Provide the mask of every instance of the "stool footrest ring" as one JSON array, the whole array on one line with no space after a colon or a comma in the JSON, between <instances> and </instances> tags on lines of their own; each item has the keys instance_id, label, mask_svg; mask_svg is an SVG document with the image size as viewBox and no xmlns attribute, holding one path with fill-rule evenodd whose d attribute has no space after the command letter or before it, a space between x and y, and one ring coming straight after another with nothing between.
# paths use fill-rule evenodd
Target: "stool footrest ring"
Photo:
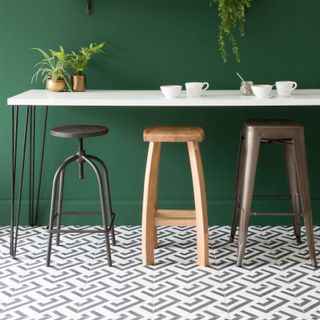
<instances>
[{"instance_id":1,"label":"stool footrest ring","mask_svg":"<svg viewBox=\"0 0 320 320\"><path fill-rule=\"evenodd\" d=\"M86 212L66 211L68 212L63 212L60 214L65 215L101 215L101 212ZM56 214L57 216L57 213Z\"/></svg>"},{"instance_id":2,"label":"stool footrest ring","mask_svg":"<svg viewBox=\"0 0 320 320\"><path fill-rule=\"evenodd\" d=\"M299 217L303 215L302 214L301 212L250 212L250 215L255 216L295 216Z\"/></svg>"},{"instance_id":3,"label":"stool footrest ring","mask_svg":"<svg viewBox=\"0 0 320 320\"><path fill-rule=\"evenodd\" d=\"M100 228L102 229L80 229L82 230L74 229L63 229L57 230L59 229L48 230L49 233L54 234L59 232L60 233L108 233L110 232L109 227L107 230Z\"/></svg>"}]
</instances>

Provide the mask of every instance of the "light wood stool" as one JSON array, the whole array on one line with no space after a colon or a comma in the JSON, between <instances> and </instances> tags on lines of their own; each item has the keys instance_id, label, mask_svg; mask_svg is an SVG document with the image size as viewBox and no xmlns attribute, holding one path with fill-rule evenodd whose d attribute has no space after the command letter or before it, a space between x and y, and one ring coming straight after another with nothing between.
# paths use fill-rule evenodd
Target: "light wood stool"
<instances>
[{"instance_id":1,"label":"light wood stool","mask_svg":"<svg viewBox=\"0 0 320 320\"><path fill-rule=\"evenodd\" d=\"M204 138L204 132L202 128L196 127L178 127L152 127L144 130L144 141L149 142L149 148L146 166L142 216L142 259L144 265L149 265L154 263L154 249L157 245L157 226L196 226L197 236L197 257L199 266L207 266L209 261L208 238L208 226L205 184L199 144ZM182 142L187 143L191 169L194 194L195 210L162 210L157 208L158 174L159 170L160 150L162 142Z\"/></svg>"}]
</instances>

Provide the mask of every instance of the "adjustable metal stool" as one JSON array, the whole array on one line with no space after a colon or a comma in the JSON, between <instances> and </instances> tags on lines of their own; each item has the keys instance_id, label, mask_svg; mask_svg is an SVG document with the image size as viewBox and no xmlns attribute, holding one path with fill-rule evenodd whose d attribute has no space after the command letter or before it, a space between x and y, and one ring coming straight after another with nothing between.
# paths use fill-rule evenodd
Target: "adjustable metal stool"
<instances>
[{"instance_id":1,"label":"adjustable metal stool","mask_svg":"<svg viewBox=\"0 0 320 320\"><path fill-rule=\"evenodd\" d=\"M207 208L204 176L203 171L199 144L204 138L204 133L202 128L194 127L152 127L144 130L144 141L149 141L149 148L146 169L144 188L142 219L142 256L143 264L148 265L154 263L154 249L157 244L157 226L196 226L197 238L197 250L198 264L201 266L207 266L209 261ZM194 194L195 210L161 210L157 208L158 173L159 171L160 149L162 142L178 142L187 143L191 168L193 186Z\"/></svg>"},{"instance_id":2,"label":"adjustable metal stool","mask_svg":"<svg viewBox=\"0 0 320 320\"><path fill-rule=\"evenodd\" d=\"M108 128L102 126L76 125L71 125L51 129L51 135L63 138L78 138L79 142L79 147L76 154L67 158L60 166L56 172L53 179L51 203L49 223L48 232L49 230L49 236L46 266L50 265L51 250L53 233L56 233L56 244L59 245L60 239L60 233L104 233L105 235L108 263L110 267L112 265L109 235L111 232L112 240L112 244L115 245L114 222L115 214L112 210L109 181L107 168L102 160L92 155L87 154L83 148L83 138L94 137L104 135L108 133ZM76 160L79 164L79 178L84 180L84 173L83 171L84 163L87 163L93 170L96 176L98 182L101 208L101 213L89 212L81 213L84 214L101 214L102 216L103 229L99 228L86 230L65 230L61 229L61 219L63 214L82 214L78 212L62 212L62 207L65 169L68 165ZM59 178L58 203L56 211L57 182ZM97 165L98 164L101 166L103 174L103 178ZM55 230L54 228L54 222L57 217L57 225Z\"/></svg>"},{"instance_id":3,"label":"adjustable metal stool","mask_svg":"<svg viewBox=\"0 0 320 320\"><path fill-rule=\"evenodd\" d=\"M250 215L289 215L293 216L293 221L294 231L298 243L301 243L300 217L303 216L305 225L310 257L312 265L317 267L313 230L311 202L310 196L308 174L304 134L304 129L302 125L291 121L283 120L277 121L263 120L261 121L248 121L244 123L240 144L235 192L235 199L232 219L230 241L232 242L234 238L238 222L238 217L240 212L239 238L238 245L237 266L241 266L244 255ZM279 143L284 145L289 185L292 213L263 213L251 212L251 208L253 196L254 186L260 146L263 143Z\"/></svg>"}]
</instances>

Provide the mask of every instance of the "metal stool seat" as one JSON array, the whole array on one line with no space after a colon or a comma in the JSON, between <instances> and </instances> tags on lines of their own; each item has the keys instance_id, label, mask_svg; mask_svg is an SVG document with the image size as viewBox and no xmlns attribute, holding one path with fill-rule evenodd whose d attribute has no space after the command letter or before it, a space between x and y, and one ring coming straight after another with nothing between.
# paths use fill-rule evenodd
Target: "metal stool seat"
<instances>
[{"instance_id":1,"label":"metal stool seat","mask_svg":"<svg viewBox=\"0 0 320 320\"><path fill-rule=\"evenodd\" d=\"M230 242L233 241L238 223L239 214L240 214L239 235L238 244L237 265L241 266L245 251L249 221L250 215L292 215L294 231L298 243L301 243L300 217L303 216L305 224L310 258L313 266L317 266L313 230L311 202L310 196L306 152L305 148L304 129L302 125L293 121L283 120L278 121L268 120L252 120L244 123L241 136L235 192L235 197L231 228ZM281 143L284 147L288 178L292 212L288 213L265 213L251 212L251 209L260 145L264 143Z\"/></svg>"},{"instance_id":2,"label":"metal stool seat","mask_svg":"<svg viewBox=\"0 0 320 320\"><path fill-rule=\"evenodd\" d=\"M68 126L64 126L53 128L50 131L53 136L64 138L77 138L94 137L104 135L108 133L108 128L103 126L83 125L70 125Z\"/></svg>"},{"instance_id":3,"label":"metal stool seat","mask_svg":"<svg viewBox=\"0 0 320 320\"><path fill-rule=\"evenodd\" d=\"M146 128L144 131L144 141L149 141L149 148L146 169L144 188L142 219L142 256L143 264L148 265L154 263L154 249L157 244L157 226L195 226L197 233L197 258L199 266L207 266L209 262L208 233L207 208L204 176L203 171L199 144L204 138L204 133L202 128L196 127L181 127L158 127ZM161 142L183 142L187 143L191 169L194 194L195 210L165 210L157 208L157 201L158 179L160 154Z\"/></svg>"},{"instance_id":4,"label":"metal stool seat","mask_svg":"<svg viewBox=\"0 0 320 320\"><path fill-rule=\"evenodd\" d=\"M102 160L95 156L87 154L83 147L83 138L95 137L104 135L108 133L108 128L102 126L74 125L64 126L51 129L51 135L64 138L78 138L79 142L79 146L76 154L69 157L60 165L55 174L53 180L50 213L48 230L49 234L47 257L46 265L50 267L51 251L53 234L56 234L56 244L59 245L60 241L60 233L104 233L105 235L108 263L110 267L112 264L109 236L111 232L112 240L112 244L115 245L114 222L115 214L112 210L108 172L106 166ZM97 228L85 230L67 230L61 229L61 225L62 215L67 214L80 214L80 212L62 212L65 168L70 164L76 161L79 163L79 178L84 180L84 163L87 163L93 170L96 176L99 188L99 192L101 208L101 212L86 212L81 214L101 214L102 220L103 228ZM54 230L55 219L57 219L57 224ZM102 168L103 176L100 171L99 166ZM56 185L59 179L59 187ZM58 202L56 200L58 192Z\"/></svg>"}]
</instances>

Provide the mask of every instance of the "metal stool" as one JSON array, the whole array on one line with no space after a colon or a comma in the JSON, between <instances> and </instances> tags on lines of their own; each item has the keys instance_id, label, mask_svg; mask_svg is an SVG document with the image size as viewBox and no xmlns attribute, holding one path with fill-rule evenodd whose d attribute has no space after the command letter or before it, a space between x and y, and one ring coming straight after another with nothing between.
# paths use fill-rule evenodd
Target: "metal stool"
<instances>
[{"instance_id":1,"label":"metal stool","mask_svg":"<svg viewBox=\"0 0 320 320\"><path fill-rule=\"evenodd\" d=\"M313 266L317 267L313 230L311 202L310 196L306 153L304 135L304 129L302 125L291 121L283 120L277 121L264 120L260 121L248 121L244 123L240 144L235 192L235 199L232 219L230 241L232 242L234 238L238 222L239 211L240 213L240 218L238 248L237 262L237 266L241 266L244 255L250 215L289 215L293 216L293 221L294 231L298 243L301 243L300 220L300 215L304 217L310 257ZM251 212L251 208L253 196L254 186L260 146L261 143L279 143L284 145L289 185L292 213L263 213Z\"/></svg>"},{"instance_id":2,"label":"metal stool","mask_svg":"<svg viewBox=\"0 0 320 320\"><path fill-rule=\"evenodd\" d=\"M197 251L198 265L207 267L209 258L208 247L208 233L207 210L204 176L201 159L199 144L204 138L204 133L202 128L194 127L153 127L144 130L144 141L149 141L149 148L146 169L144 188L142 219L142 256L143 264L148 265L154 263L154 249L157 243L157 226L196 226L197 236ZM159 169L160 149L162 142L183 142L187 143L191 168L194 194L195 210L161 210L157 208L158 173Z\"/></svg>"},{"instance_id":3,"label":"metal stool","mask_svg":"<svg viewBox=\"0 0 320 320\"><path fill-rule=\"evenodd\" d=\"M83 138L94 137L104 135L108 133L108 128L101 126L77 125L71 125L51 129L51 135L64 138L79 138L79 147L76 154L67 158L58 169L55 174L53 179L51 203L49 223L48 232L49 230L49 238L46 264L50 267L50 263L52 240L53 234L56 233L56 244L59 245L60 239L60 233L104 233L105 235L108 263L110 267L112 264L109 237L110 232L112 236L112 244L115 245L114 222L115 214L112 210L108 173L106 166L102 160L92 155L87 154L83 148ZM74 161L79 162L79 178L84 180L84 173L83 171L84 163L87 163L93 170L98 181L101 206L101 210L103 229L101 228L85 230L61 230L61 219L63 214L79 214L79 212L62 212L62 207L64 183L64 178L65 168ZM57 182L59 178L58 203L56 211ZM103 179L97 164L100 164L104 175ZM57 219L57 225L55 230L54 228L54 222L56 217ZM99 214L101 213L89 212L88 212L82 214Z\"/></svg>"}]
</instances>

